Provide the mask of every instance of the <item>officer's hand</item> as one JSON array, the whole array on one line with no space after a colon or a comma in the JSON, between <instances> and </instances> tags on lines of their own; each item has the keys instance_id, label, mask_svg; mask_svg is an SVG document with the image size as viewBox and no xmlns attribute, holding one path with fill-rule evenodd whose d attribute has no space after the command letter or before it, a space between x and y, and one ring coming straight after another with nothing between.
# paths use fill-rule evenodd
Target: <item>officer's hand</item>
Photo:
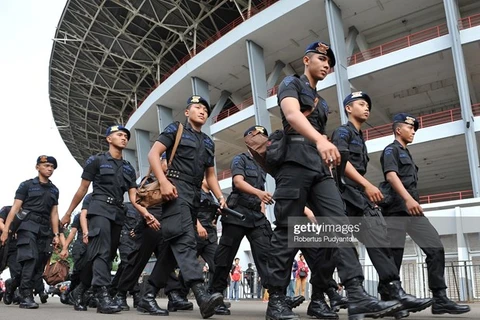
<instances>
[{"instance_id":1,"label":"officer's hand","mask_svg":"<svg viewBox=\"0 0 480 320\"><path fill-rule=\"evenodd\" d=\"M264 203L268 205L273 204L274 204L273 197L271 193L264 191L262 191L260 190L257 195L260 200Z\"/></svg>"},{"instance_id":2,"label":"officer's hand","mask_svg":"<svg viewBox=\"0 0 480 320\"><path fill-rule=\"evenodd\" d=\"M229 206L227 206L225 198L220 198L219 203L220 207L219 209L227 208Z\"/></svg>"},{"instance_id":3,"label":"officer's hand","mask_svg":"<svg viewBox=\"0 0 480 320\"><path fill-rule=\"evenodd\" d=\"M68 256L69 255L68 252L68 248L63 248L59 255L61 259L65 260Z\"/></svg>"},{"instance_id":4,"label":"officer's hand","mask_svg":"<svg viewBox=\"0 0 480 320\"><path fill-rule=\"evenodd\" d=\"M52 243L53 243L54 248L57 248L60 243L60 241L59 236L54 236Z\"/></svg>"},{"instance_id":5,"label":"officer's hand","mask_svg":"<svg viewBox=\"0 0 480 320\"><path fill-rule=\"evenodd\" d=\"M84 244L88 244L89 240L88 239L88 230L87 232L83 234L83 239L82 239Z\"/></svg>"},{"instance_id":6,"label":"officer's hand","mask_svg":"<svg viewBox=\"0 0 480 320\"><path fill-rule=\"evenodd\" d=\"M375 186L373 184L369 184L371 185L366 186L364 190L365 193L367 197L370 201L374 203L378 203L382 201L384 197L380 190Z\"/></svg>"},{"instance_id":7,"label":"officer's hand","mask_svg":"<svg viewBox=\"0 0 480 320\"><path fill-rule=\"evenodd\" d=\"M204 240L208 238L208 234L206 230L202 225L198 224L197 225L197 232L200 238L204 239Z\"/></svg>"},{"instance_id":8,"label":"officer's hand","mask_svg":"<svg viewBox=\"0 0 480 320\"><path fill-rule=\"evenodd\" d=\"M0 239L1 245L4 246L8 238L8 232L2 232Z\"/></svg>"},{"instance_id":9,"label":"officer's hand","mask_svg":"<svg viewBox=\"0 0 480 320\"><path fill-rule=\"evenodd\" d=\"M175 186L169 181L168 180L164 182L166 183L161 183L160 185L160 189L163 199L164 199L168 201L176 199L178 196L177 190Z\"/></svg>"},{"instance_id":10,"label":"officer's hand","mask_svg":"<svg viewBox=\"0 0 480 320\"><path fill-rule=\"evenodd\" d=\"M135 238L136 236L135 231L132 229L129 234L129 235L131 238Z\"/></svg>"},{"instance_id":11,"label":"officer's hand","mask_svg":"<svg viewBox=\"0 0 480 320\"><path fill-rule=\"evenodd\" d=\"M61 225L63 226L66 227L70 224L70 220L71 216L72 215L66 214L62 217L61 221Z\"/></svg>"},{"instance_id":12,"label":"officer's hand","mask_svg":"<svg viewBox=\"0 0 480 320\"><path fill-rule=\"evenodd\" d=\"M423 214L423 210L419 203L415 200L412 198L407 201L406 202L406 206L408 211L410 215L415 216L422 216Z\"/></svg>"},{"instance_id":13,"label":"officer's hand","mask_svg":"<svg viewBox=\"0 0 480 320\"><path fill-rule=\"evenodd\" d=\"M155 230L156 231L160 230L160 224L158 220L152 215L151 214L145 217L148 228L149 227Z\"/></svg>"},{"instance_id":14,"label":"officer's hand","mask_svg":"<svg viewBox=\"0 0 480 320\"><path fill-rule=\"evenodd\" d=\"M341 161L341 157L339 152L335 145L325 139L319 140L316 144L317 149L322 159L325 163L326 165L331 166L336 166L340 165Z\"/></svg>"}]
</instances>

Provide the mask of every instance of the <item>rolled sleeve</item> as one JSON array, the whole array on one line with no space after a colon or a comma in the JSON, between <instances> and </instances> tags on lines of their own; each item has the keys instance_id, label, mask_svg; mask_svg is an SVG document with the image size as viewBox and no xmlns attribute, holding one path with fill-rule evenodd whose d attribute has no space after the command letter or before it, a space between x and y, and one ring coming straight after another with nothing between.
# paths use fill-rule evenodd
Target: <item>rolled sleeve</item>
<instances>
[{"instance_id":1,"label":"rolled sleeve","mask_svg":"<svg viewBox=\"0 0 480 320\"><path fill-rule=\"evenodd\" d=\"M28 194L29 185L28 181L25 181L21 183L16 191L15 195L15 199L17 199L23 201L27 198Z\"/></svg>"},{"instance_id":2,"label":"rolled sleeve","mask_svg":"<svg viewBox=\"0 0 480 320\"><path fill-rule=\"evenodd\" d=\"M299 92L301 91L301 87L299 84L299 80L297 77L293 76L287 76L282 82L279 86L277 96L279 106L281 101L285 98L290 97L296 98L298 101L299 97Z\"/></svg>"},{"instance_id":3,"label":"rolled sleeve","mask_svg":"<svg viewBox=\"0 0 480 320\"><path fill-rule=\"evenodd\" d=\"M398 173L399 172L398 163L398 157L395 148L391 147L387 147L383 152L383 172L385 175L389 172L394 172Z\"/></svg>"},{"instance_id":4,"label":"rolled sleeve","mask_svg":"<svg viewBox=\"0 0 480 320\"><path fill-rule=\"evenodd\" d=\"M245 162L242 156L238 155L234 157L231 164L231 168L232 178L236 176L237 175L242 175L243 177L247 176L245 174Z\"/></svg>"}]
</instances>

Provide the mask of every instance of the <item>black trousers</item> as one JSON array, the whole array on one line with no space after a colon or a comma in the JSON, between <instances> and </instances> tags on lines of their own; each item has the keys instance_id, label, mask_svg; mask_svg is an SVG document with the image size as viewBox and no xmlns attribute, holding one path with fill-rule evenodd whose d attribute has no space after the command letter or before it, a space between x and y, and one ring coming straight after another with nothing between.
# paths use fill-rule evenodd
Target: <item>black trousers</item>
<instances>
[{"instance_id":1,"label":"black trousers","mask_svg":"<svg viewBox=\"0 0 480 320\"><path fill-rule=\"evenodd\" d=\"M40 290L44 291L42 278L43 272L52 252L52 241L51 232L49 227L41 226L38 233L21 229L17 233L17 262L21 265L20 286L20 290L29 289L36 289L37 293Z\"/></svg>"},{"instance_id":2,"label":"black trousers","mask_svg":"<svg viewBox=\"0 0 480 320\"><path fill-rule=\"evenodd\" d=\"M329 224L346 224L345 208L339 191L333 179L325 174L310 170L300 165L293 163L283 164L275 176L276 184L276 190L274 196L276 202L274 210L277 223L277 227L273 232L271 243L270 255L268 259L268 286L269 292L283 292L288 286L290 279L291 265L299 247L288 247L288 234L291 229L288 225L288 217L302 217L306 203L317 217L329 217ZM363 278L363 272L353 245L337 248L338 261L337 266L342 283L354 278ZM302 248L302 252L306 257L312 271L312 276L320 277L315 269L319 267L320 261L312 263L308 261L315 261L320 255L317 248ZM344 237L341 233L334 233L333 236ZM326 279L321 280L314 280L320 283ZM328 286L323 283L323 287Z\"/></svg>"},{"instance_id":3,"label":"black trousers","mask_svg":"<svg viewBox=\"0 0 480 320\"><path fill-rule=\"evenodd\" d=\"M429 287L433 291L443 290L447 288L444 277L445 263L445 252L439 234L430 222L425 216L411 216L405 212L399 212L395 213L390 213L386 219L388 228L388 232L393 249L392 250L397 270L400 270L403 258L406 236L407 232L412 239L421 249L425 253L426 257Z\"/></svg>"},{"instance_id":4,"label":"black trousers","mask_svg":"<svg viewBox=\"0 0 480 320\"><path fill-rule=\"evenodd\" d=\"M10 277L11 279L16 281L16 283L20 283L20 277L22 269L22 268L21 264L17 261L17 244L16 240L9 239L9 246L7 260L7 265L9 269L10 273ZM11 242L14 241L13 243Z\"/></svg>"},{"instance_id":5,"label":"black trousers","mask_svg":"<svg viewBox=\"0 0 480 320\"><path fill-rule=\"evenodd\" d=\"M227 285L228 274L231 270L232 263L236 255L242 239L246 236L250 244L253 257L263 284L267 276L267 261L271 248L270 249L271 228L267 220L264 225L252 228L231 224L223 224L222 234L215 256L215 272L210 283L210 288L215 292L223 293Z\"/></svg>"},{"instance_id":6,"label":"black trousers","mask_svg":"<svg viewBox=\"0 0 480 320\"><path fill-rule=\"evenodd\" d=\"M82 271L81 278L81 282L87 287L93 286L94 287L109 286L111 283L111 266L116 254L119 242L122 226L117 224L113 221L101 216L93 215L88 217L89 235L89 242L87 248L87 262Z\"/></svg>"},{"instance_id":7,"label":"black trousers","mask_svg":"<svg viewBox=\"0 0 480 320\"><path fill-rule=\"evenodd\" d=\"M216 251L217 251L218 246L217 242L212 242L211 243L209 239L201 239L197 234L196 238L197 242L197 257L201 256L208 265L209 267L209 279L212 279L216 268L214 260Z\"/></svg>"},{"instance_id":8,"label":"black trousers","mask_svg":"<svg viewBox=\"0 0 480 320\"><path fill-rule=\"evenodd\" d=\"M81 273L87 263L87 254L86 256L87 249L87 245L82 242L76 241L73 244L72 252L72 256L74 264L73 265L73 269L70 278L71 282L69 287L69 291L73 291L78 284L80 284Z\"/></svg>"}]
</instances>

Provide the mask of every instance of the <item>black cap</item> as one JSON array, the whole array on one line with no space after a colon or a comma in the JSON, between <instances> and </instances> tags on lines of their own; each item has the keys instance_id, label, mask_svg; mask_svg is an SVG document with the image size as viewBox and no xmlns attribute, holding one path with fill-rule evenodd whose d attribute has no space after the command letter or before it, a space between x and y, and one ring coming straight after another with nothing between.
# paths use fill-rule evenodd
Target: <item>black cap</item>
<instances>
[{"instance_id":1,"label":"black cap","mask_svg":"<svg viewBox=\"0 0 480 320\"><path fill-rule=\"evenodd\" d=\"M192 104L200 104L204 105L207 109L208 113L208 116L210 116L211 111L209 103L203 98L201 96L197 95L192 95L187 101L187 107L191 105Z\"/></svg>"},{"instance_id":2,"label":"black cap","mask_svg":"<svg viewBox=\"0 0 480 320\"><path fill-rule=\"evenodd\" d=\"M411 115L410 115L406 113L400 113L393 116L393 123L404 123L415 126L414 127L414 130L417 131L419 126L419 123L417 119Z\"/></svg>"},{"instance_id":3,"label":"black cap","mask_svg":"<svg viewBox=\"0 0 480 320\"><path fill-rule=\"evenodd\" d=\"M256 125L247 129L244 133L244 137L250 134L255 131L257 131L262 134L266 136L268 136L268 132L265 127L257 125Z\"/></svg>"},{"instance_id":4,"label":"black cap","mask_svg":"<svg viewBox=\"0 0 480 320\"><path fill-rule=\"evenodd\" d=\"M346 97L343 102L343 106L345 107L350 103L356 100L361 99L365 100L368 104L369 105L369 109L370 111L372 107L372 103L370 97L365 93L361 91L356 91L358 92L353 92Z\"/></svg>"},{"instance_id":5,"label":"black cap","mask_svg":"<svg viewBox=\"0 0 480 320\"><path fill-rule=\"evenodd\" d=\"M51 156L42 155L37 158L37 162L36 163L37 165L43 163L49 163L53 164L54 169L58 168L57 167L57 160L52 156Z\"/></svg>"},{"instance_id":6,"label":"black cap","mask_svg":"<svg viewBox=\"0 0 480 320\"><path fill-rule=\"evenodd\" d=\"M129 130L125 127L121 125L115 125L107 128L106 133L106 137L107 137L111 134L118 131L122 131L126 133L127 135L127 139L130 140L131 135Z\"/></svg>"},{"instance_id":7,"label":"black cap","mask_svg":"<svg viewBox=\"0 0 480 320\"><path fill-rule=\"evenodd\" d=\"M312 43L308 46L307 47L305 51L305 55L311 52L324 55L330 58L329 64L331 68L335 66L336 62L335 56L333 52L328 44L324 42L317 42L319 41Z\"/></svg>"}]
</instances>

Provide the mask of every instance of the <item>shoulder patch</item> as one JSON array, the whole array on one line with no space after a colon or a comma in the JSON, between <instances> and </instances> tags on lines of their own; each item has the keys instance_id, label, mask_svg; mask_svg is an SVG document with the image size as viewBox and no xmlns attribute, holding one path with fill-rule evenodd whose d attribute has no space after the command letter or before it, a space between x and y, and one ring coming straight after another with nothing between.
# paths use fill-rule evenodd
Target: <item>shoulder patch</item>
<instances>
[{"instance_id":1,"label":"shoulder patch","mask_svg":"<svg viewBox=\"0 0 480 320\"><path fill-rule=\"evenodd\" d=\"M385 155L391 155L393 152L393 147L387 147L386 149L385 147L384 154Z\"/></svg>"},{"instance_id":2,"label":"shoulder patch","mask_svg":"<svg viewBox=\"0 0 480 320\"><path fill-rule=\"evenodd\" d=\"M165 128L164 133L173 133L177 131L178 129L178 124L175 122L174 122L170 124Z\"/></svg>"},{"instance_id":3,"label":"shoulder patch","mask_svg":"<svg viewBox=\"0 0 480 320\"><path fill-rule=\"evenodd\" d=\"M291 75L286 77L285 77L283 81L283 83L285 86L289 86L289 84L290 84L296 79L298 79L295 76Z\"/></svg>"},{"instance_id":4,"label":"shoulder patch","mask_svg":"<svg viewBox=\"0 0 480 320\"><path fill-rule=\"evenodd\" d=\"M234 167L238 166L241 161L243 161L242 156L240 155L235 156L232 160L232 166L236 166Z\"/></svg>"},{"instance_id":5,"label":"shoulder patch","mask_svg":"<svg viewBox=\"0 0 480 320\"><path fill-rule=\"evenodd\" d=\"M85 165L85 166L89 165L95 160L95 156L93 155L91 156L86 160Z\"/></svg>"}]
</instances>

